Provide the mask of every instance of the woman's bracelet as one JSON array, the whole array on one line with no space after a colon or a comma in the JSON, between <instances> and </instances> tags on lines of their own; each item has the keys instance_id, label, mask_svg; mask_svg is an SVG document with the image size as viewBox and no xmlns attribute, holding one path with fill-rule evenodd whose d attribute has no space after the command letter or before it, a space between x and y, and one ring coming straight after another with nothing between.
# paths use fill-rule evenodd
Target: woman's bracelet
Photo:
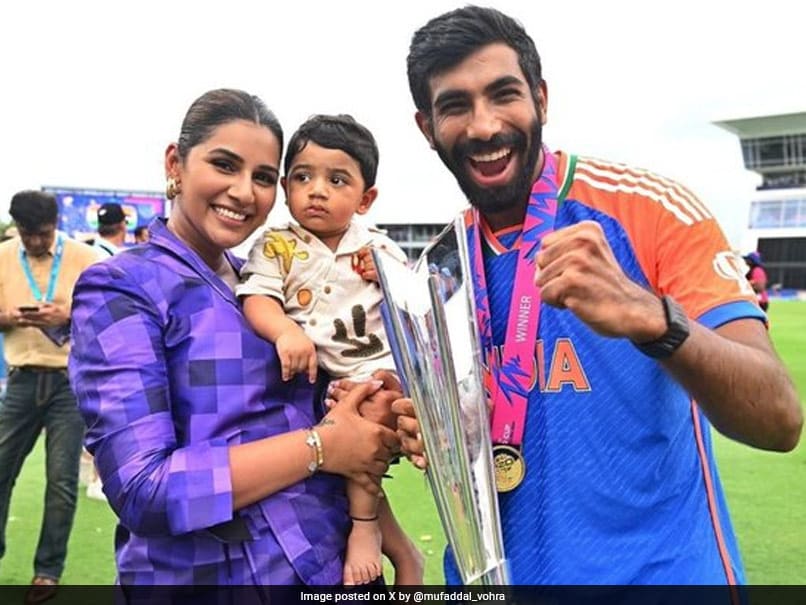
<instances>
[{"instance_id":1,"label":"woman's bracelet","mask_svg":"<svg viewBox=\"0 0 806 605\"><path fill-rule=\"evenodd\" d=\"M313 449L313 458L307 466L307 469L311 475L317 472L324 462L322 442L319 433L315 428L312 427L306 430L308 431L305 443Z\"/></svg>"},{"instance_id":2,"label":"woman's bracelet","mask_svg":"<svg viewBox=\"0 0 806 605\"><path fill-rule=\"evenodd\" d=\"M367 522L373 522L378 520L378 516L377 514L371 517L358 517L350 515L350 519L354 521Z\"/></svg>"}]
</instances>

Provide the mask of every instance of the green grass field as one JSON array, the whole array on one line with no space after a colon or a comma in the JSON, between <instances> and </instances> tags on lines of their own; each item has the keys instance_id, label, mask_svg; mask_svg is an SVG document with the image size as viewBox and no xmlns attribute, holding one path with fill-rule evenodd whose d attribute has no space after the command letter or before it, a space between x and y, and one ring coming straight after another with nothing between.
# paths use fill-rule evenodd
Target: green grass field
<instances>
[{"instance_id":1,"label":"green grass field","mask_svg":"<svg viewBox=\"0 0 806 605\"><path fill-rule=\"evenodd\" d=\"M721 477L725 488L733 522L742 551L748 582L756 584L806 584L806 436L802 437L800 445L791 453L779 454L752 449L715 434L715 445ZM773 300L770 309L770 331L777 351L786 364L798 389L802 405L806 397L806 302Z\"/></svg>"},{"instance_id":2,"label":"green grass field","mask_svg":"<svg viewBox=\"0 0 806 605\"><path fill-rule=\"evenodd\" d=\"M719 467L741 548L749 583L757 584L806 584L806 453L806 437L794 453L775 454L752 449L715 435ZM7 554L0 563L0 584L26 584L31 579L33 554L41 520L44 480L43 455L41 441L26 463L14 492L7 531ZM441 555L445 540L426 482L422 474L405 462L392 470L395 479L386 483L390 501L401 523L419 546L426 558L426 584L440 584L442 580ZM114 580L113 540L114 516L105 503L87 499L82 490L63 580L65 584L108 584ZM806 303L774 301L770 311L772 337L779 353L791 371L803 400L806 393Z\"/></svg>"}]
</instances>

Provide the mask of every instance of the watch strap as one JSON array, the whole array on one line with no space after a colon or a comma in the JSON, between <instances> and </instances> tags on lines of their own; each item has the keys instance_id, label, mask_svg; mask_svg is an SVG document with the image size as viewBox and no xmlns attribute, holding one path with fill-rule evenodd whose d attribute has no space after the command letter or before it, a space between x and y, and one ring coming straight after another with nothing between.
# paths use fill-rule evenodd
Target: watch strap
<instances>
[{"instance_id":1,"label":"watch strap","mask_svg":"<svg viewBox=\"0 0 806 605\"><path fill-rule=\"evenodd\" d=\"M683 343L689 335L689 320L682 306L670 296L666 295L661 298L666 319L667 329L665 333L657 339L646 343L633 343L636 348L644 354L655 359L664 359L670 357Z\"/></svg>"}]
</instances>

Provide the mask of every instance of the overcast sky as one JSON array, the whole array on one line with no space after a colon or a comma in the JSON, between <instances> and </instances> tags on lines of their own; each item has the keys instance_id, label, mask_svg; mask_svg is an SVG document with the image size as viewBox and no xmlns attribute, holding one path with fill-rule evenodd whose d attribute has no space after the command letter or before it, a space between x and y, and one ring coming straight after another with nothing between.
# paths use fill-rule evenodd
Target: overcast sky
<instances>
[{"instance_id":1,"label":"overcast sky","mask_svg":"<svg viewBox=\"0 0 806 605\"><path fill-rule=\"evenodd\" d=\"M162 163L165 146L176 137L183 114L192 100L209 88L238 87L261 96L279 117L287 134L312 113L349 112L374 131L381 151L378 186L381 194L368 218L377 222L445 222L465 203L455 183L416 128L405 73L405 59L412 32L432 17L465 3L440 0L394 2L293 0L288 1L98 2L81 1L5 2L0 10L0 218L6 218L9 198L16 191L45 185L132 190L161 190L165 184ZM537 44L549 90L549 119L543 137L552 148L636 164L682 181L711 206L734 246L740 243L757 177L743 168L737 137L711 124L717 120L806 110L806 50L803 2L775 0L754 3L681 0L674 2L491 0L478 3L496 6L520 20ZM269 222L287 220L281 194Z\"/></svg>"}]
</instances>

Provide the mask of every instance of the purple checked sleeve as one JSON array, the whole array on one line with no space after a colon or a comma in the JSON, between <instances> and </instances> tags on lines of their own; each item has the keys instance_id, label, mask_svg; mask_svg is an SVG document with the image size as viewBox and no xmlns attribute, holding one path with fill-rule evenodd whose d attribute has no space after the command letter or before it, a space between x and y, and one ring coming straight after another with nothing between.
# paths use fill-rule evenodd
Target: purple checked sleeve
<instances>
[{"instance_id":1,"label":"purple checked sleeve","mask_svg":"<svg viewBox=\"0 0 806 605\"><path fill-rule=\"evenodd\" d=\"M86 443L88 450L94 454L111 504L125 525L138 534L178 534L215 525L232 518L232 495L226 439L211 439L179 446L172 414L167 362L164 352L161 312L165 311L145 291L154 292L154 284L136 282L110 263L101 263L92 267L82 275L74 294L73 321L80 328L75 331L71 374L88 428Z\"/></svg>"}]
</instances>

